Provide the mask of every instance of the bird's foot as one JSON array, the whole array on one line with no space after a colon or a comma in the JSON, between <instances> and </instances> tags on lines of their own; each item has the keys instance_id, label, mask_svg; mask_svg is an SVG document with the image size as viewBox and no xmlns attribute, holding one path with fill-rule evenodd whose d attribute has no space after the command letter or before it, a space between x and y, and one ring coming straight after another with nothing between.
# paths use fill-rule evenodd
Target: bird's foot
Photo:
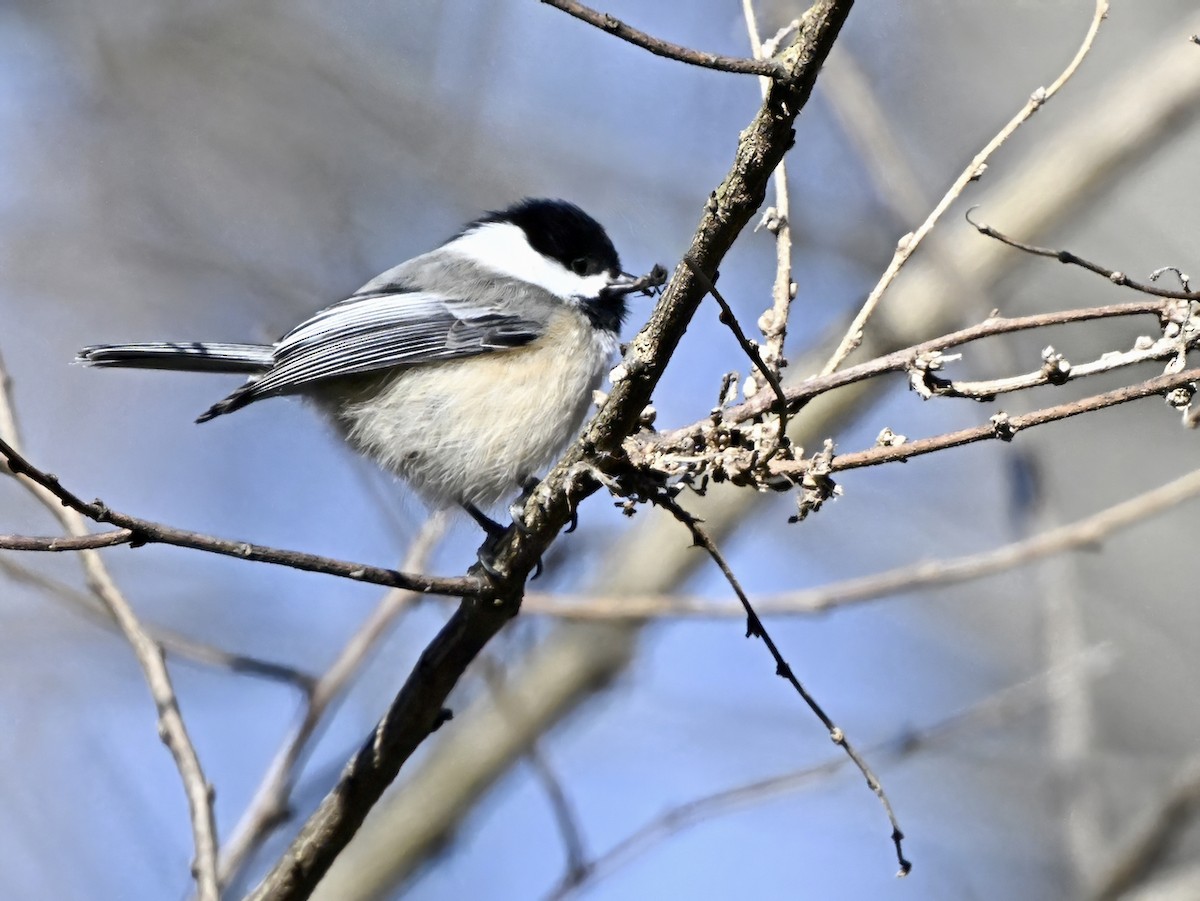
<instances>
[{"instance_id":1,"label":"bird's foot","mask_svg":"<svg viewBox=\"0 0 1200 901\"><path fill-rule=\"evenodd\" d=\"M506 527L486 515L473 504L463 503L463 508L485 532L487 536L477 555L478 561L487 574L494 579L499 579L503 575L495 566L493 562L500 540L507 531ZM544 568L540 557L536 562L530 580L536 580L542 573ZM522 534L527 532L522 516L513 515L514 525Z\"/></svg>"}]
</instances>

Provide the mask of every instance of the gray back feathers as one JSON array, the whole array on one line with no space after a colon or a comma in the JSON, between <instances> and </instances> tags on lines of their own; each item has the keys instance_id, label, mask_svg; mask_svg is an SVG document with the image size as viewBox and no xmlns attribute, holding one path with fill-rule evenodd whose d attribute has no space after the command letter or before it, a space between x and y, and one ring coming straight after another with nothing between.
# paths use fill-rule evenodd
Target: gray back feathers
<instances>
[{"instance_id":1,"label":"gray back feathers","mask_svg":"<svg viewBox=\"0 0 1200 901\"><path fill-rule=\"evenodd\" d=\"M560 302L543 289L511 279L501 278L473 263L439 250L411 259L372 280L353 296L319 312L284 336L274 347L271 367L202 415L198 421L206 421L265 397L296 392L318 381L464 357L523 346L539 337Z\"/></svg>"},{"instance_id":2,"label":"gray back feathers","mask_svg":"<svg viewBox=\"0 0 1200 901\"><path fill-rule=\"evenodd\" d=\"M532 284L497 275L470 260L439 249L404 262L367 283L355 295L316 313L272 346L246 344L167 342L94 346L82 349L77 359L87 365L250 374L252 379L200 416L201 423L262 398L301 391L320 381L526 346L543 333L551 316L562 303L548 292Z\"/></svg>"}]
</instances>

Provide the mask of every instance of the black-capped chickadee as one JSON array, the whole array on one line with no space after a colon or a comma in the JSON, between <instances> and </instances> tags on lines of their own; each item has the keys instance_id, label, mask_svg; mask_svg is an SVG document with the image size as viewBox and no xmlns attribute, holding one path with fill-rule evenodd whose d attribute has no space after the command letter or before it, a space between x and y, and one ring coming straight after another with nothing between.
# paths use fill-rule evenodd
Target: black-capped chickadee
<instances>
[{"instance_id":1,"label":"black-capped chickadee","mask_svg":"<svg viewBox=\"0 0 1200 901\"><path fill-rule=\"evenodd\" d=\"M580 426L617 346L628 293L649 293L666 279L661 266L640 279L623 272L614 246L602 226L575 205L559 200L529 199L476 220L440 247L383 272L352 295L307 319L273 345L169 342L89 346L78 353L79 362L96 366L249 374L250 380L197 418L201 423L267 397L302 394L322 408L353 447L403 478L436 509L458 503L492 533L496 526L481 513L524 485L556 456Z\"/></svg>"}]
</instances>

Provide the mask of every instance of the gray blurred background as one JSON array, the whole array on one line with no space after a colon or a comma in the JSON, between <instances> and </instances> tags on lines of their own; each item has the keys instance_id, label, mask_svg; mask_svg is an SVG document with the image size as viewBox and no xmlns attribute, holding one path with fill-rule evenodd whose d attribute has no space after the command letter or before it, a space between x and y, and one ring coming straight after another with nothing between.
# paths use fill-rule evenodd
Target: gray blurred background
<instances>
[{"instance_id":1,"label":"gray blurred background","mask_svg":"<svg viewBox=\"0 0 1200 901\"><path fill-rule=\"evenodd\" d=\"M31 457L85 497L181 527L357 560L394 565L426 514L416 499L342 450L309 409L278 400L198 428L191 419L232 386L222 377L87 371L69 364L80 345L115 340L272 340L309 312L445 238L478 212L529 195L569 197L606 224L631 271L677 261L759 98L757 81L660 60L530 0L322 3L10 0L0 11L0 342ZM907 832L914 874L898 883L882 814L859 778L845 770L682 832L580 891L585 898L1089 898L1200 751L1200 608L1193 582L1196 508L1185 506L1089 553L965 586L912 594L815 618L776 619L773 630L797 672L859 745L884 744L873 756ZM1075 52L1093 10L1088 0L930 0L916 5L860 0L788 156L799 290L790 336L794 359L836 331L954 176L1036 87L1050 83ZM153 705L129 650L119 639L12 572L0 585L0 897L171 899L185 895L191 843L179 780L155 733ZM526 654L572 643L604 651L598 696L582 683L541 745L579 816L588 852L598 855L658 813L707 793L826 761L834 749L735 620L670 622L587 632L523 616L495 643L494 659L519 681ZM1200 270L1200 52L1195 0L1118 1L1079 77L1004 148L966 198L987 222L1141 275L1166 264ZM723 541L746 586L760 593L817 585L911 561L978 551L1093 512L1195 466L1197 437L1154 400L1023 435L1012 446L979 446L844 476L845 495L802 524L787 526L792 501L774 497L725 519ZM320 672L367 614L380 592L343 581L158 547L104 553L144 620L244 653ZM904 344L984 318L1134 299L1100 279L997 248L964 225L959 209L886 301L877 328ZM454 824L435 857L384 880L380 897L525 899L545 896L563 873L563 846L541 784L517 758ZM230 833L298 705L296 692L267 680L173 662L183 711L216 792L219 829ZM726 600L729 591L678 534L643 512L629 522L598 495L583 508L581 530L554 545L539 591L650 584L678 566L675 588ZM301 778L296 808L306 815L389 701L446 611L432 602L407 614L326 729ZM1149 377L1149 370L991 405L919 400L898 380L876 385L823 431L845 451L869 445L883 425L917 437ZM706 416L723 372L747 365L709 307L703 307L655 397L662 426ZM605 9L658 36L710 51L747 54L739 3L612 1ZM1024 336L973 349L960 371L992 376L1036 368L1048 339L1072 360L1131 345L1148 321ZM1186 807L1127 897L1200 898L1196 828ZM775 249L767 232L746 233L723 266L721 285L748 327L769 303ZM0 532L50 535L57 526L12 483L0 483ZM476 529L456 522L431 568L457 574L475 558ZM7 555L2 560L77 586L73 559ZM983 703L993 709L908 754L905 739ZM476 747L494 740L468 715L442 731ZM803 6L767 0L758 7L766 35ZM289 825L229 893L243 892L281 850ZM863 136L862 89L876 102L886 131ZM1034 689L996 708L995 693L1032 678ZM455 701L456 712L485 691L473 680Z\"/></svg>"}]
</instances>

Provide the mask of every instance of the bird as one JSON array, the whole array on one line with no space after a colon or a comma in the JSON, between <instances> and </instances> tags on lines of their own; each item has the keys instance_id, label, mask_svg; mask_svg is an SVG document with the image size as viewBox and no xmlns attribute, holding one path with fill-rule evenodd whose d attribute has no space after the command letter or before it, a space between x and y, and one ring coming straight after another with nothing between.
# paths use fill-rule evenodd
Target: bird
<instances>
[{"instance_id":1,"label":"bird","mask_svg":"<svg viewBox=\"0 0 1200 901\"><path fill-rule=\"evenodd\" d=\"M627 273L606 230L577 205L560 199L528 198L475 219L441 245L383 272L349 296L313 314L273 344L194 342L95 344L79 350L77 362L92 366L248 375L246 382L200 415L196 422L207 422L269 397L299 395L321 409L349 445L404 481L434 509L461 506L494 538L504 529L483 511L536 483L535 473L551 463L579 429L617 349L629 294L655 294L667 279L661 265L639 278Z\"/></svg>"}]
</instances>

